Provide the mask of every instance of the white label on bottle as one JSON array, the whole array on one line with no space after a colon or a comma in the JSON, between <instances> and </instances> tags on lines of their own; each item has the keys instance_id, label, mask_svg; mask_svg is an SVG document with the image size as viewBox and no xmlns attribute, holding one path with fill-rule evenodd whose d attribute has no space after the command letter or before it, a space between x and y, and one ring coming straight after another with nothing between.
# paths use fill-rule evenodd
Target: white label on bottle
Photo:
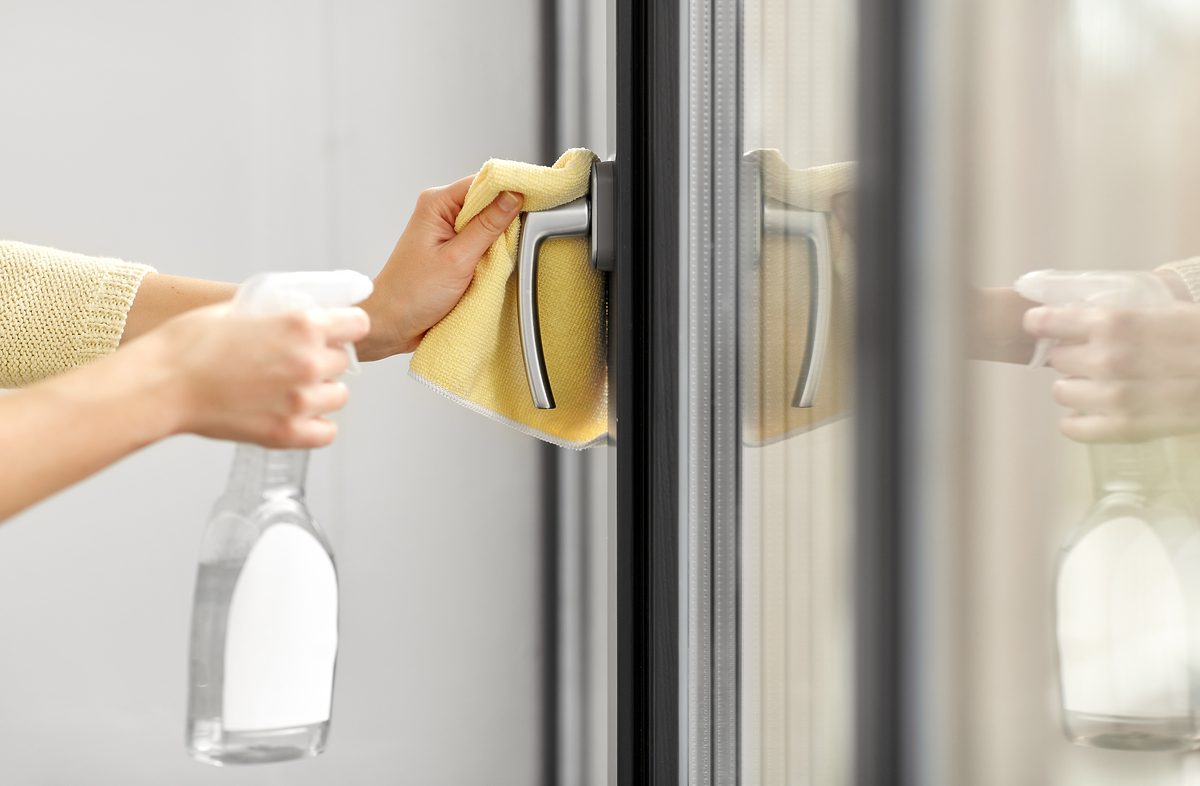
<instances>
[{"instance_id":1,"label":"white label on bottle","mask_svg":"<svg viewBox=\"0 0 1200 786\"><path fill-rule=\"evenodd\" d=\"M1146 522L1132 516L1110 520L1090 531L1069 551L1061 566L1058 579L1058 628L1064 708L1069 711L1107 716L1168 718L1190 714L1188 622L1184 593L1177 570L1163 544Z\"/></svg>"},{"instance_id":2,"label":"white label on bottle","mask_svg":"<svg viewBox=\"0 0 1200 786\"><path fill-rule=\"evenodd\" d=\"M226 730L239 731L292 728L324 722L330 718L337 637L338 588L334 567L328 553L314 536L297 525L278 524L266 529L249 554L232 595L227 630L223 700L223 723Z\"/></svg>"}]
</instances>

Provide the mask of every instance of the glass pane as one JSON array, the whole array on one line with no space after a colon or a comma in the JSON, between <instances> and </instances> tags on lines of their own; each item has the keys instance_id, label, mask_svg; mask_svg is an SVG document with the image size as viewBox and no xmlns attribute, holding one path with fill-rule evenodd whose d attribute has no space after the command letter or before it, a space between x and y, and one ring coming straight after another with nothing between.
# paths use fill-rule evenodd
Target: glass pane
<instances>
[{"instance_id":1,"label":"glass pane","mask_svg":"<svg viewBox=\"0 0 1200 786\"><path fill-rule=\"evenodd\" d=\"M1200 594L1197 590L1196 434L1195 361L1200 351L1200 306L1158 300L1191 299L1179 278L1177 293L1161 291L1147 271L1200 253L1200 5L1169 0L992 0L963 23L953 52L968 89L954 97L956 133L964 143L962 160L938 162L954 179L961 216L934 216L929 227L943 239L967 229L945 275L966 275L962 312L974 336L964 379L929 381L955 387L954 397L965 405L961 433L971 459L958 487L940 490L964 500L965 526L956 526L952 593L957 600L960 749L961 782L997 786L1021 783L1086 784L1181 784L1195 782L1194 764L1171 751L1195 747L1200 737ZM1028 369L1034 343L1020 328L1028 303L1009 289L1019 276L1045 267L1068 271L1133 271L1137 276L1027 278L1020 291L1061 307L1042 328L1062 342L1050 352L1050 368Z\"/></svg>"},{"instance_id":2,"label":"glass pane","mask_svg":"<svg viewBox=\"0 0 1200 786\"><path fill-rule=\"evenodd\" d=\"M747 784L808 784L828 786L849 782L852 660L850 575L852 402L853 246L851 205L854 180L855 4L833 0L746 0L743 9L743 177L740 269L741 547L741 780Z\"/></svg>"}]
</instances>

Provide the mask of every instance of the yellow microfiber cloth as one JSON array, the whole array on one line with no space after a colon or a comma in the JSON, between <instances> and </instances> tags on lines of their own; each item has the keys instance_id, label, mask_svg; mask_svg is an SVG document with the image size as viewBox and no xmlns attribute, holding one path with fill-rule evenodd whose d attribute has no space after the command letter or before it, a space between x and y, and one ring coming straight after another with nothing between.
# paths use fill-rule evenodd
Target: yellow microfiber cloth
<instances>
[{"instance_id":1,"label":"yellow microfiber cloth","mask_svg":"<svg viewBox=\"0 0 1200 786\"><path fill-rule=\"evenodd\" d=\"M545 362L557 406L551 410L538 410L532 402L521 350L518 323L516 262L520 229L520 217L491 246L477 268L473 281L456 307L426 334L410 361L410 374L466 407L559 446L580 449L603 442L607 436L607 322L603 274L591 269L589 243L587 237L547 239L540 250L537 288ZM587 194L594 154L586 149L571 149L551 167L494 159L487 162L475 177L456 222L458 232L503 190L522 194L524 211L541 211L564 204Z\"/></svg>"},{"instance_id":2,"label":"yellow microfiber cloth","mask_svg":"<svg viewBox=\"0 0 1200 786\"><path fill-rule=\"evenodd\" d=\"M854 242L833 206L834 197L854 191L855 164L846 162L798 170L792 169L777 150L758 150L746 154L761 166L763 197L785 205L825 214L829 224L833 274L832 306L827 351L812 408L792 407L792 399L806 360L811 299L810 244L778 232L763 236L759 266L748 268L743 283L751 317L744 326L744 372L743 441L755 445L774 442L809 430L847 414L851 405L853 349Z\"/></svg>"}]
</instances>

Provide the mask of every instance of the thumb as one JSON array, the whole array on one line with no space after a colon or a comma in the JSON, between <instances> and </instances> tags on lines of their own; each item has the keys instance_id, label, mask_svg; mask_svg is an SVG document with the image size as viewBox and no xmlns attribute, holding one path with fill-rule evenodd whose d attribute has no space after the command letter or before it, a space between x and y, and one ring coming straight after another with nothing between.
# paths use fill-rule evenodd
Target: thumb
<instances>
[{"instance_id":1,"label":"thumb","mask_svg":"<svg viewBox=\"0 0 1200 786\"><path fill-rule=\"evenodd\" d=\"M496 199L471 220L455 238L448 243L456 258L465 263L478 261L492 244L508 227L519 213L523 200L522 195L506 191L499 194Z\"/></svg>"}]
</instances>

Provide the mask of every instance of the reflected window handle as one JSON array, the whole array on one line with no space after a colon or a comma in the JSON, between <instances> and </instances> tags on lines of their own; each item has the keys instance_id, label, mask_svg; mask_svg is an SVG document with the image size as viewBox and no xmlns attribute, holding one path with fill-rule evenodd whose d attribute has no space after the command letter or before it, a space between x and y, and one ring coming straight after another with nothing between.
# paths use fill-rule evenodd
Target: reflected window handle
<instances>
[{"instance_id":1,"label":"reflected window handle","mask_svg":"<svg viewBox=\"0 0 1200 786\"><path fill-rule=\"evenodd\" d=\"M540 409L555 409L555 402L546 367L541 337L537 289L539 252L543 241L551 238L590 235L592 268L605 272L612 271L615 251L614 161L598 161L593 164L588 195L552 209L524 214L518 247L518 307L519 331L525 368L534 406Z\"/></svg>"},{"instance_id":2,"label":"reflected window handle","mask_svg":"<svg viewBox=\"0 0 1200 786\"><path fill-rule=\"evenodd\" d=\"M809 321L804 362L792 400L792 407L807 408L813 407L828 349L832 306L832 256L828 216L822 212L804 209L763 199L761 219L761 234L782 234L790 238L804 238L811 246L810 263L810 298Z\"/></svg>"}]
</instances>

